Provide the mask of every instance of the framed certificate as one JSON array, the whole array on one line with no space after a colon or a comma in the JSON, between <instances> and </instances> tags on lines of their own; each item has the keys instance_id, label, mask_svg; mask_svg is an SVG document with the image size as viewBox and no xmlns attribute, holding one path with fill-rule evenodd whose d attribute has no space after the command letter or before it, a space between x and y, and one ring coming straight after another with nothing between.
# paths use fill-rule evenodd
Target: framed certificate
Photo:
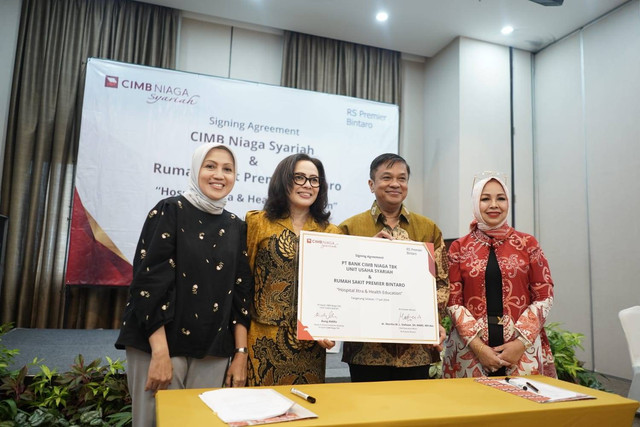
<instances>
[{"instance_id":1,"label":"framed certificate","mask_svg":"<svg viewBox=\"0 0 640 427\"><path fill-rule=\"evenodd\" d=\"M435 344L439 343L439 332L434 258L424 242L394 240L302 231L300 235L299 255L297 338L303 340L325 339L346 341Z\"/></svg>"}]
</instances>

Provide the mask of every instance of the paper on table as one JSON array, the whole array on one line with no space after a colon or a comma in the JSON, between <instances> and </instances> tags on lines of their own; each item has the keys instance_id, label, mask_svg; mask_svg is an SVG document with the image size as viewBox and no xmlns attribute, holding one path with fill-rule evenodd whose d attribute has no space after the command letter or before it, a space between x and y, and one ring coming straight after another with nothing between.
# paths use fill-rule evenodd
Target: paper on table
<instances>
[{"instance_id":1,"label":"paper on table","mask_svg":"<svg viewBox=\"0 0 640 427\"><path fill-rule=\"evenodd\" d=\"M522 388L527 387L527 391L529 391L546 398L542 403L553 402L576 400L595 399L595 397L581 393L574 392L570 390L550 385L545 383L522 377L511 377L508 382L510 384L514 384L518 387ZM537 390L530 389L532 384Z\"/></svg>"},{"instance_id":2,"label":"paper on table","mask_svg":"<svg viewBox=\"0 0 640 427\"><path fill-rule=\"evenodd\" d=\"M278 423L299 420L307 418L317 418L317 415L304 407L296 403L291 408L291 409L284 414L270 418L264 418L257 420L251 420L234 422L226 423L231 427L240 427L260 425L274 423Z\"/></svg>"},{"instance_id":3,"label":"paper on table","mask_svg":"<svg viewBox=\"0 0 640 427\"><path fill-rule=\"evenodd\" d=\"M230 388L221 389L204 392L200 396L204 403L214 411L222 421L226 423L275 417L284 414L293 406L294 402L272 389Z\"/></svg>"},{"instance_id":4,"label":"paper on table","mask_svg":"<svg viewBox=\"0 0 640 427\"><path fill-rule=\"evenodd\" d=\"M571 391L563 388L554 386L524 377L506 377L510 380L495 378L481 377L474 380L477 382L510 393L529 400L540 403L544 403L591 399L595 399L595 397L588 395ZM533 390L530 385L533 385L537 391Z\"/></svg>"}]
</instances>

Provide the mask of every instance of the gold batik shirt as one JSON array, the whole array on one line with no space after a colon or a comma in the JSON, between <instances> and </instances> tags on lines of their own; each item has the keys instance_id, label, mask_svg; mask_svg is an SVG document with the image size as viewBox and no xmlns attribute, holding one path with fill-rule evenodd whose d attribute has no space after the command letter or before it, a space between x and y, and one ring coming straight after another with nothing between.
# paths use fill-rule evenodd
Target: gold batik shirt
<instances>
[{"instance_id":1,"label":"gold batik shirt","mask_svg":"<svg viewBox=\"0 0 640 427\"><path fill-rule=\"evenodd\" d=\"M436 281L439 315L444 317L449 295L448 263L446 249L441 231L433 221L421 215L409 212L406 207L402 206L398 225L393 228L388 226L376 201L370 209L346 220L339 226L344 234L371 237L383 229L397 239L417 241L434 244L434 255L436 267ZM374 343L344 342L342 362L360 365L375 366L412 367L426 365L440 360L440 354L431 346L414 344Z\"/></svg>"}]
</instances>

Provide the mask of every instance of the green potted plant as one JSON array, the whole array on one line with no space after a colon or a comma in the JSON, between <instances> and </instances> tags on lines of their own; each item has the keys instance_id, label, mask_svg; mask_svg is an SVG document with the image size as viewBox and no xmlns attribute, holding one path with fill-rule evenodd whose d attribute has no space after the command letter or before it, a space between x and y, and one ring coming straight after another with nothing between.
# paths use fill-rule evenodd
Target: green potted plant
<instances>
[{"instance_id":1,"label":"green potted plant","mask_svg":"<svg viewBox=\"0 0 640 427\"><path fill-rule=\"evenodd\" d=\"M103 366L101 358L86 364L82 355L78 355L69 371L60 373L51 369L36 359L29 365L38 367L39 371L35 376L28 376L28 365L12 372L8 368L19 350L8 349L0 343L0 427L19 426L123 426L131 425L131 400L128 390L123 363L119 360L114 361L107 357L107 364ZM0 330L0 341L2 335L11 329L11 325L1 325Z\"/></svg>"},{"instance_id":2,"label":"green potted plant","mask_svg":"<svg viewBox=\"0 0 640 427\"><path fill-rule=\"evenodd\" d=\"M577 348L584 350L582 343L584 335L580 333L576 333L561 329L559 322L552 322L545 326L551 349L554 356L556 369L559 379L575 383L599 390L605 390L597 375L605 376L583 368L584 363L578 359L575 353Z\"/></svg>"}]
</instances>

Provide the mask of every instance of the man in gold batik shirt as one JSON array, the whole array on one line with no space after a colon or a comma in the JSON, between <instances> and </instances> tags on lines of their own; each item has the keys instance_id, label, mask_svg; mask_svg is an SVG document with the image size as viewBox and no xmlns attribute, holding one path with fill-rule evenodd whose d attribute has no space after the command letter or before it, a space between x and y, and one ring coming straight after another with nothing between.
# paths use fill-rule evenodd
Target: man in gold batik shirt
<instances>
[{"instance_id":1,"label":"man in gold batik shirt","mask_svg":"<svg viewBox=\"0 0 640 427\"><path fill-rule=\"evenodd\" d=\"M371 163L369 185L376 198L370 209L344 221L340 226L344 233L350 235L419 241L433 244L436 268L436 279L438 306L440 318L444 315L449 296L448 266L446 249L441 231L433 221L421 215L408 211L403 203L407 195L410 170L409 166L403 158L397 154L387 153L375 158ZM430 364L440 360L440 346L412 344L344 342L342 361L349 364L352 382L416 379L428 379ZM444 328L440 327L441 344L445 337Z\"/></svg>"}]
</instances>

